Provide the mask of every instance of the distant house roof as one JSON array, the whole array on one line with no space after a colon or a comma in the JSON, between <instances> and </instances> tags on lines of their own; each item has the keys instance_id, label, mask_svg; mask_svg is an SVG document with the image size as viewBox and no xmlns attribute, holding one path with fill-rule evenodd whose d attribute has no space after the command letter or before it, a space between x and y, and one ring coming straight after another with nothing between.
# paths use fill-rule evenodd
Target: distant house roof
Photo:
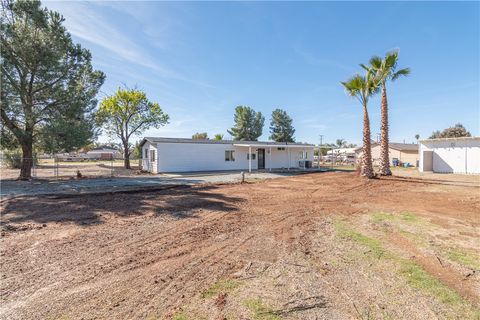
<instances>
[{"instance_id":1,"label":"distant house roof","mask_svg":"<svg viewBox=\"0 0 480 320\"><path fill-rule=\"evenodd\" d=\"M102 152L106 153L113 152L118 152L118 150L114 148L110 147L96 147L87 152L88 153L98 153Z\"/></svg>"},{"instance_id":2,"label":"distant house roof","mask_svg":"<svg viewBox=\"0 0 480 320\"><path fill-rule=\"evenodd\" d=\"M418 144L414 144L396 143L389 143L389 147L396 150L403 151L417 151L419 150L419 146Z\"/></svg>"},{"instance_id":3,"label":"distant house roof","mask_svg":"<svg viewBox=\"0 0 480 320\"><path fill-rule=\"evenodd\" d=\"M151 143L186 143L209 144L226 144L249 145L255 145L276 146L280 147L289 145L292 146L314 146L313 144L301 143L272 142L266 141L249 141L227 140L221 140L199 139L179 138L157 137L145 137L139 145L143 145L147 141Z\"/></svg>"},{"instance_id":4,"label":"distant house roof","mask_svg":"<svg viewBox=\"0 0 480 320\"><path fill-rule=\"evenodd\" d=\"M419 150L419 146L420 145L411 143L412 144L400 143L389 143L389 148L394 149L400 151L417 151ZM372 145L370 146L374 147L380 145L379 143L372 143ZM362 147L360 147L356 149L356 152L360 152L362 151Z\"/></svg>"}]
</instances>

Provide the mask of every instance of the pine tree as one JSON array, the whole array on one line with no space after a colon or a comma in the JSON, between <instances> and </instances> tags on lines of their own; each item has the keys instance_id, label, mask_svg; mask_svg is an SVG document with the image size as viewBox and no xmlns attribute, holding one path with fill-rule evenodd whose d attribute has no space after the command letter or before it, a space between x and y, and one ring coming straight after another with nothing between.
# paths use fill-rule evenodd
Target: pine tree
<instances>
[{"instance_id":1,"label":"pine tree","mask_svg":"<svg viewBox=\"0 0 480 320\"><path fill-rule=\"evenodd\" d=\"M234 140L253 141L257 141L262 134L265 119L264 118L261 112L256 112L251 108L247 106L236 106L235 111L234 119L235 125L227 132L232 135Z\"/></svg>"},{"instance_id":2,"label":"pine tree","mask_svg":"<svg viewBox=\"0 0 480 320\"><path fill-rule=\"evenodd\" d=\"M22 150L22 162L19 179L30 179L33 162L33 145L43 142L47 143L45 148L54 151L60 149L67 151L88 144L95 135L93 111L97 103L95 97L104 81L105 76L102 72L94 70L91 64L91 56L90 52L73 43L70 35L63 25L64 19L60 14L41 7L40 1L2 1L0 43L1 69L1 88L0 101L2 137L14 138L15 142Z\"/></svg>"},{"instance_id":3,"label":"pine tree","mask_svg":"<svg viewBox=\"0 0 480 320\"><path fill-rule=\"evenodd\" d=\"M272 116L270 124L270 139L277 142L295 142L294 136L295 130L292 125L292 120L290 116L284 110L280 109L276 109L272 112Z\"/></svg>"}]
</instances>

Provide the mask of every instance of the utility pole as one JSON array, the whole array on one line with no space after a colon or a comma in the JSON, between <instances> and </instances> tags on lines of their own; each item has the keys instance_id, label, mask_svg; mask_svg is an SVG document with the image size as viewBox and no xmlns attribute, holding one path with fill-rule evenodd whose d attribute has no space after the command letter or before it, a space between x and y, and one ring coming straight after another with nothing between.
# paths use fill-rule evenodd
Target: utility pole
<instances>
[{"instance_id":1,"label":"utility pole","mask_svg":"<svg viewBox=\"0 0 480 320\"><path fill-rule=\"evenodd\" d=\"M319 170L321 166L322 154L321 150L323 141L323 135L320 135L320 142L319 149L318 160L318 164Z\"/></svg>"}]
</instances>

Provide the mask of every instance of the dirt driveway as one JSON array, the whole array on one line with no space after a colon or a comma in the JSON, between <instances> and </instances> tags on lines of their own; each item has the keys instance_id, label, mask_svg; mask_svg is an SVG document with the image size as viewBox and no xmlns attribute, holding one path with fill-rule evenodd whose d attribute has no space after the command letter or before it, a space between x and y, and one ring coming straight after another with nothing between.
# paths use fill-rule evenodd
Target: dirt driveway
<instances>
[{"instance_id":1,"label":"dirt driveway","mask_svg":"<svg viewBox=\"0 0 480 320\"><path fill-rule=\"evenodd\" d=\"M230 171L226 172L208 172L195 173L146 175L133 177L120 177L80 179L42 180L21 181L15 180L1 180L0 199L24 196L40 196L66 194L109 193L120 191L143 189L161 189L166 186L179 185L189 185L211 183L232 183L241 181L241 171ZM297 173L279 172L255 172L245 174L245 180L272 179L287 176L295 175Z\"/></svg>"},{"instance_id":2,"label":"dirt driveway","mask_svg":"<svg viewBox=\"0 0 480 320\"><path fill-rule=\"evenodd\" d=\"M368 181L349 173L318 173L242 184L178 186L162 191L106 195L81 195L70 197L27 197L2 201L1 274L0 319L6 319L357 319L475 319L479 317L480 285L480 218L480 188L470 186L457 186L393 178Z\"/></svg>"}]
</instances>

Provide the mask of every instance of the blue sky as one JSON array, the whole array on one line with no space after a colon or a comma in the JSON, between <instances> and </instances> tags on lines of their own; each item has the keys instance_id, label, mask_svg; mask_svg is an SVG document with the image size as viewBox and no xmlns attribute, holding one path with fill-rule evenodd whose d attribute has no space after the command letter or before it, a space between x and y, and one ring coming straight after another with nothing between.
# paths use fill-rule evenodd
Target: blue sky
<instances>
[{"instance_id":1,"label":"blue sky","mask_svg":"<svg viewBox=\"0 0 480 320\"><path fill-rule=\"evenodd\" d=\"M94 66L106 73L107 78L99 98L111 94L122 84L143 89L151 100L158 102L170 116L171 122L163 128L148 130L146 136L190 137L194 132L225 133L233 124L233 112L236 105L247 105L263 113L266 119L262 140L268 139L270 115L274 108L284 108L294 120L297 141L318 143L320 133L326 143L342 137L350 142L360 143L362 131L362 109L357 101L347 96L339 83L360 70L359 63L366 63L372 55L382 55L391 49L400 48L400 67L411 67L412 75L389 85L390 126L391 141L413 142L417 133L425 139L434 131L461 122L475 135L480 135L480 47L479 2L216 2L56 2L43 2L48 8L62 13L66 19L65 24L74 40L92 51ZM373 139L379 131L379 96L369 103ZM108 137L102 136L100 141L107 141Z\"/></svg>"}]
</instances>

